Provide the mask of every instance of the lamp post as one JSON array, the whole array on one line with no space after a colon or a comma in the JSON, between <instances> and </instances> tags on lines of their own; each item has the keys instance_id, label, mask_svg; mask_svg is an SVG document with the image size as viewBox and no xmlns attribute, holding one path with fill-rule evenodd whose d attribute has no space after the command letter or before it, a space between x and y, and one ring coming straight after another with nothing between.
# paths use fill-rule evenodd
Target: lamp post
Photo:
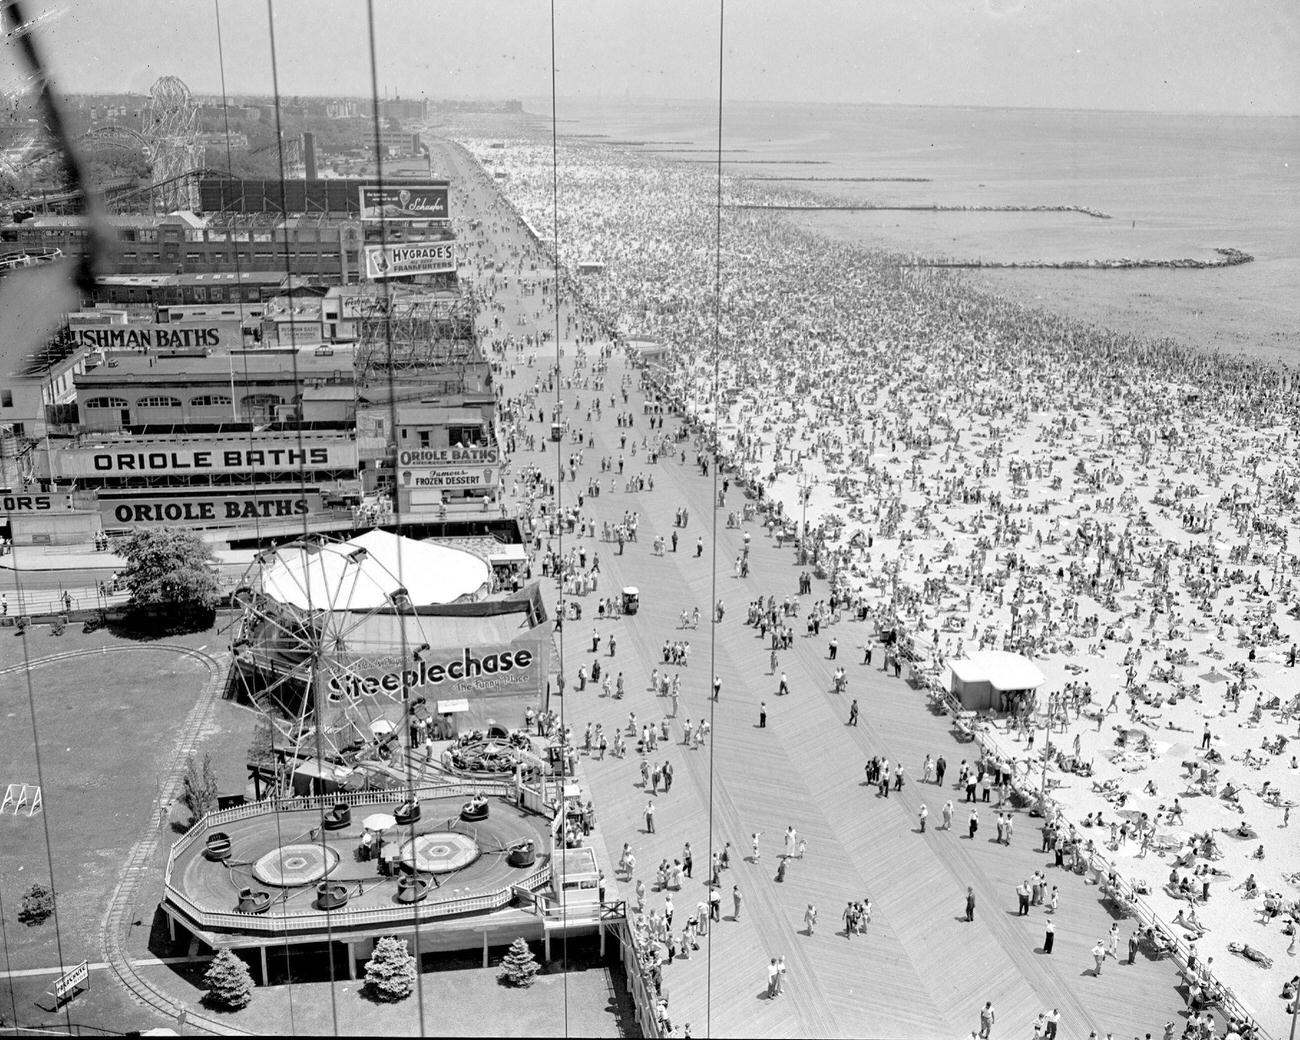
<instances>
[{"instance_id":1,"label":"lamp post","mask_svg":"<svg viewBox=\"0 0 1300 1040\"><path fill-rule=\"evenodd\" d=\"M799 536L799 565L806 565L807 559L806 536L807 536L806 515L807 505L811 489L816 483L815 479L811 481L806 475L801 473L797 486L800 492L801 510L801 522Z\"/></svg>"}]
</instances>

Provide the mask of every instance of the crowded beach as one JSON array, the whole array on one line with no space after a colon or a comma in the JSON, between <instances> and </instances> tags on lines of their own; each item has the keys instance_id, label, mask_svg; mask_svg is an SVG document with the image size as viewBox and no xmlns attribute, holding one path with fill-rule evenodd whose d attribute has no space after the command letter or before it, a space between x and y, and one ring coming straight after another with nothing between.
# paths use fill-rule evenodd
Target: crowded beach
<instances>
[{"instance_id":1,"label":"crowded beach","mask_svg":"<svg viewBox=\"0 0 1300 1040\"><path fill-rule=\"evenodd\" d=\"M713 171L586 143L559 150L559 268L566 279L584 259L604 267L573 290L621 332L668 348L647 373L662 400L682 406L703 438L714 437L728 475L777 507L761 513L747 507L717 520L791 539L850 614L867 620L859 655L882 635L893 643L877 661L895 667L1009 774L1006 796L1032 794L1045 825L1074 836L1085 853L1077 866L1151 927L1151 939L1190 949L1272 1034L1286 1028L1282 984L1295 974L1300 861L1289 827L1300 793L1300 601L1297 597L1300 401L1293 373L1249 359L1199 353L1193 345L1121 335L976 290L958 276L798 232L766 209L726 209L721 224L721 257L714 255L719 187ZM552 155L550 141L465 139L533 228L552 228ZM1032 660L1044 682L1007 711L965 712L951 699L951 664L984 650L1008 650ZM825 603L795 603L800 618L835 620ZM773 204L816 196L782 187ZM764 201L764 186L748 182L744 202ZM724 177L723 198L738 190Z\"/></svg>"}]
</instances>

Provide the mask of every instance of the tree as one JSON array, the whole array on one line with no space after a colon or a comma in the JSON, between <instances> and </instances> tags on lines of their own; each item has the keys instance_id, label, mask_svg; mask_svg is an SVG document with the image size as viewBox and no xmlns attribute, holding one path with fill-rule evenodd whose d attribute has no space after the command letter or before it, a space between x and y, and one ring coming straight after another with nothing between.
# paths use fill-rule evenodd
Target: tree
<instances>
[{"instance_id":1,"label":"tree","mask_svg":"<svg viewBox=\"0 0 1300 1040\"><path fill-rule=\"evenodd\" d=\"M270 719L263 715L258 715L254 725L250 746L248 750L248 761L250 765L269 765L275 762L274 745L274 727Z\"/></svg>"},{"instance_id":2,"label":"tree","mask_svg":"<svg viewBox=\"0 0 1300 1040\"><path fill-rule=\"evenodd\" d=\"M186 769L183 779L182 800L192 815L192 822L196 821L217 808L218 785L215 773L212 767L210 755L205 753L201 769L196 763L193 754L187 756Z\"/></svg>"},{"instance_id":3,"label":"tree","mask_svg":"<svg viewBox=\"0 0 1300 1040\"><path fill-rule=\"evenodd\" d=\"M122 577L130 592L129 606L138 619L165 619L181 626L192 626L201 621L204 627L211 622L211 615L220 599L221 592L211 548L194 532L176 527L139 530L126 540L120 552L128 561Z\"/></svg>"},{"instance_id":4,"label":"tree","mask_svg":"<svg viewBox=\"0 0 1300 1040\"><path fill-rule=\"evenodd\" d=\"M521 937L514 940L502 964L502 970L499 976L500 981L505 984L525 988L532 985L540 968L525 940Z\"/></svg>"},{"instance_id":5,"label":"tree","mask_svg":"<svg viewBox=\"0 0 1300 1040\"><path fill-rule=\"evenodd\" d=\"M43 884L35 883L23 895L18 920L27 925L33 927L42 924L55 912L55 899L54 892Z\"/></svg>"},{"instance_id":6,"label":"tree","mask_svg":"<svg viewBox=\"0 0 1300 1040\"><path fill-rule=\"evenodd\" d=\"M409 997L415 986L417 974L415 957L409 952L406 940L395 937L387 937L377 940L374 952L365 969L365 985L376 1000L387 1002L395 1002Z\"/></svg>"},{"instance_id":7,"label":"tree","mask_svg":"<svg viewBox=\"0 0 1300 1040\"><path fill-rule=\"evenodd\" d=\"M221 949L213 959L204 977L204 983L208 990L206 998L209 1005L220 1009L237 1010L247 1006L252 1000L254 985L251 974L246 964L228 949Z\"/></svg>"}]
</instances>

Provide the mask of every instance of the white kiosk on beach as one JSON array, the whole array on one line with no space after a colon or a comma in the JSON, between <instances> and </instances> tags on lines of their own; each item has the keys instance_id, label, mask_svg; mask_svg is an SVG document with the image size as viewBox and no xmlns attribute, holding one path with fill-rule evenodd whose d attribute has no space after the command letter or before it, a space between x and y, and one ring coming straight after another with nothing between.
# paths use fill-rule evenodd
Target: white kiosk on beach
<instances>
[{"instance_id":1,"label":"white kiosk on beach","mask_svg":"<svg viewBox=\"0 0 1300 1040\"><path fill-rule=\"evenodd\" d=\"M950 691L965 710L982 711L990 709L1001 712L1009 710L1018 697L1032 705L1036 689L1046 680L1040 670L1028 659L1018 654L1004 651L980 651L967 657L950 662Z\"/></svg>"}]
</instances>

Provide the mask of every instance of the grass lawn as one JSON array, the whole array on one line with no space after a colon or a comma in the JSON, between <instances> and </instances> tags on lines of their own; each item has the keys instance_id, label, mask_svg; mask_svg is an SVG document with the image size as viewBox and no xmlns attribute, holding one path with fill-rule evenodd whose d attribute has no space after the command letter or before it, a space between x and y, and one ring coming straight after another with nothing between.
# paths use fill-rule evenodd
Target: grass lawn
<instances>
[{"instance_id":1,"label":"grass lawn","mask_svg":"<svg viewBox=\"0 0 1300 1040\"><path fill-rule=\"evenodd\" d=\"M158 824L150 812L182 723L208 676L201 663L102 631L86 635L73 627L61 638L52 638L43 627L24 637L0 629L5 666L65 651L130 645L130 653L105 653L32 668L30 672L43 778L44 814L0 816L0 896L3 900L5 970L17 970L101 960L101 923L127 852L147 828ZM0 746L0 783L37 782L36 751L26 671L0 677L0 709L4 738ZM18 922L22 894L33 882L50 883L46 829L58 900L58 932L52 919L32 929ZM12 1003L8 983L0 985L0 1008L8 1021L36 1022L53 1020L30 1004L52 981L41 977L15 980ZM73 1021L85 1021L85 1009L94 1009L106 1027L119 1024L108 1010L134 1007L103 972L92 977L92 991L74 1004ZM252 719L232 705L221 704L214 730L239 729L246 749ZM223 789L242 790L242 761L226 766L214 759ZM167 640L197 648L221 649L220 637L210 631ZM152 905L140 909L145 924L152 918ZM136 1018L121 1027L142 1024Z\"/></svg>"}]
</instances>

